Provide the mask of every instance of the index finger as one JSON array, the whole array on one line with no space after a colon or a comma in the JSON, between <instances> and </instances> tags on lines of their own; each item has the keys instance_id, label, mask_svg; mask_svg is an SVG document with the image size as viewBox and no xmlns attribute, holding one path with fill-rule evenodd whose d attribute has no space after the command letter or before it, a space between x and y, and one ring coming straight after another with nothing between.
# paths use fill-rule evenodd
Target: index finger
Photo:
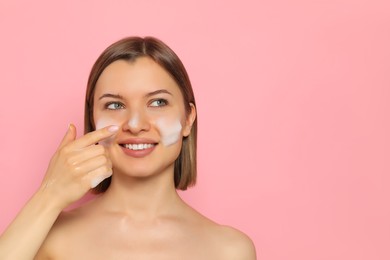
<instances>
[{"instance_id":1,"label":"index finger","mask_svg":"<svg viewBox=\"0 0 390 260\"><path fill-rule=\"evenodd\" d=\"M104 139L105 139L113 135L119 130L119 126L113 125L111 125L95 131L87 133L87 134L74 141L75 142L71 145L75 148L83 148L88 146L93 145Z\"/></svg>"}]
</instances>

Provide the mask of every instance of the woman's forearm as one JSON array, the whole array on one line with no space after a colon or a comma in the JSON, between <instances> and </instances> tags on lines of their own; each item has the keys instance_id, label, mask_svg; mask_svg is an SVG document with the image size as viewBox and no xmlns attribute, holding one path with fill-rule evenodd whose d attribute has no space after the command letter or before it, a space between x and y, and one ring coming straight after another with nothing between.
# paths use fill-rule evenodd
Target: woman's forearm
<instances>
[{"instance_id":1,"label":"woman's forearm","mask_svg":"<svg viewBox=\"0 0 390 260\"><path fill-rule=\"evenodd\" d=\"M120 129L116 126L109 126L99 130L89 133L76 140L76 128L72 125L70 125L58 149L52 158L40 189L32 197L17 216L11 224L0 237L0 260L31 260L35 256L60 213L63 209L79 199L88 192L91 187L94 188L98 183L112 174L112 164L106 153L104 146L95 144L100 141L110 137Z\"/></svg>"},{"instance_id":2,"label":"woman's forearm","mask_svg":"<svg viewBox=\"0 0 390 260\"><path fill-rule=\"evenodd\" d=\"M14 220L0 237L0 259L5 260L29 260L33 259L46 237L51 228L62 210L60 206L56 205L48 192L41 189L36 192L19 213Z\"/></svg>"}]
</instances>

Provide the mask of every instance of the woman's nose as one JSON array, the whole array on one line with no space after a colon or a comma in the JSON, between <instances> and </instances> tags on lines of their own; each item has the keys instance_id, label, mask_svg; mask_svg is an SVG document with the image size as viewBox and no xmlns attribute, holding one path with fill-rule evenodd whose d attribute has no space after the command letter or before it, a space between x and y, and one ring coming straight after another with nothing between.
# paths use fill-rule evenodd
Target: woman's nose
<instances>
[{"instance_id":1,"label":"woman's nose","mask_svg":"<svg viewBox=\"0 0 390 260\"><path fill-rule=\"evenodd\" d=\"M133 134L138 134L141 132L147 131L150 129L150 125L149 120L146 114L141 112L132 112L124 123L123 126L123 130L125 131L129 131Z\"/></svg>"}]
</instances>

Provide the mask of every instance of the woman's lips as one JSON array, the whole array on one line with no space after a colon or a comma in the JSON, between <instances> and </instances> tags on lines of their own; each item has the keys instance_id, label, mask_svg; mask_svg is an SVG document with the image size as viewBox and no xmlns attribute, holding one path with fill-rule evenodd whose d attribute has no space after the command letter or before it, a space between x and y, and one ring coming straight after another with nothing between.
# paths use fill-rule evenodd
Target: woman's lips
<instances>
[{"instance_id":1,"label":"woman's lips","mask_svg":"<svg viewBox=\"0 0 390 260\"><path fill-rule=\"evenodd\" d=\"M142 144L123 144L123 148L124 147L131 150L144 150L152 147L153 145L154 147L154 144L146 143Z\"/></svg>"},{"instance_id":2,"label":"woman's lips","mask_svg":"<svg viewBox=\"0 0 390 260\"><path fill-rule=\"evenodd\" d=\"M120 143L120 146L124 153L129 156L137 158L141 158L146 156L150 154L153 151L157 144L153 140L145 139L130 139L132 140L127 140L124 142Z\"/></svg>"}]
</instances>

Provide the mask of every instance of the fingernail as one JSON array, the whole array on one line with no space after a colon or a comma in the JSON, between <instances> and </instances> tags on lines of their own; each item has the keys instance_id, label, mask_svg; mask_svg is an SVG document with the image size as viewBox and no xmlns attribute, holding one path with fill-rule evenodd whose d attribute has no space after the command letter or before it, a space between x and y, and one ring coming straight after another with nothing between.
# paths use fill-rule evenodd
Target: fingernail
<instances>
[{"instance_id":1,"label":"fingernail","mask_svg":"<svg viewBox=\"0 0 390 260\"><path fill-rule=\"evenodd\" d=\"M118 131L119 130L119 126L115 125L113 125L109 127L108 130L110 132L114 133Z\"/></svg>"}]
</instances>

